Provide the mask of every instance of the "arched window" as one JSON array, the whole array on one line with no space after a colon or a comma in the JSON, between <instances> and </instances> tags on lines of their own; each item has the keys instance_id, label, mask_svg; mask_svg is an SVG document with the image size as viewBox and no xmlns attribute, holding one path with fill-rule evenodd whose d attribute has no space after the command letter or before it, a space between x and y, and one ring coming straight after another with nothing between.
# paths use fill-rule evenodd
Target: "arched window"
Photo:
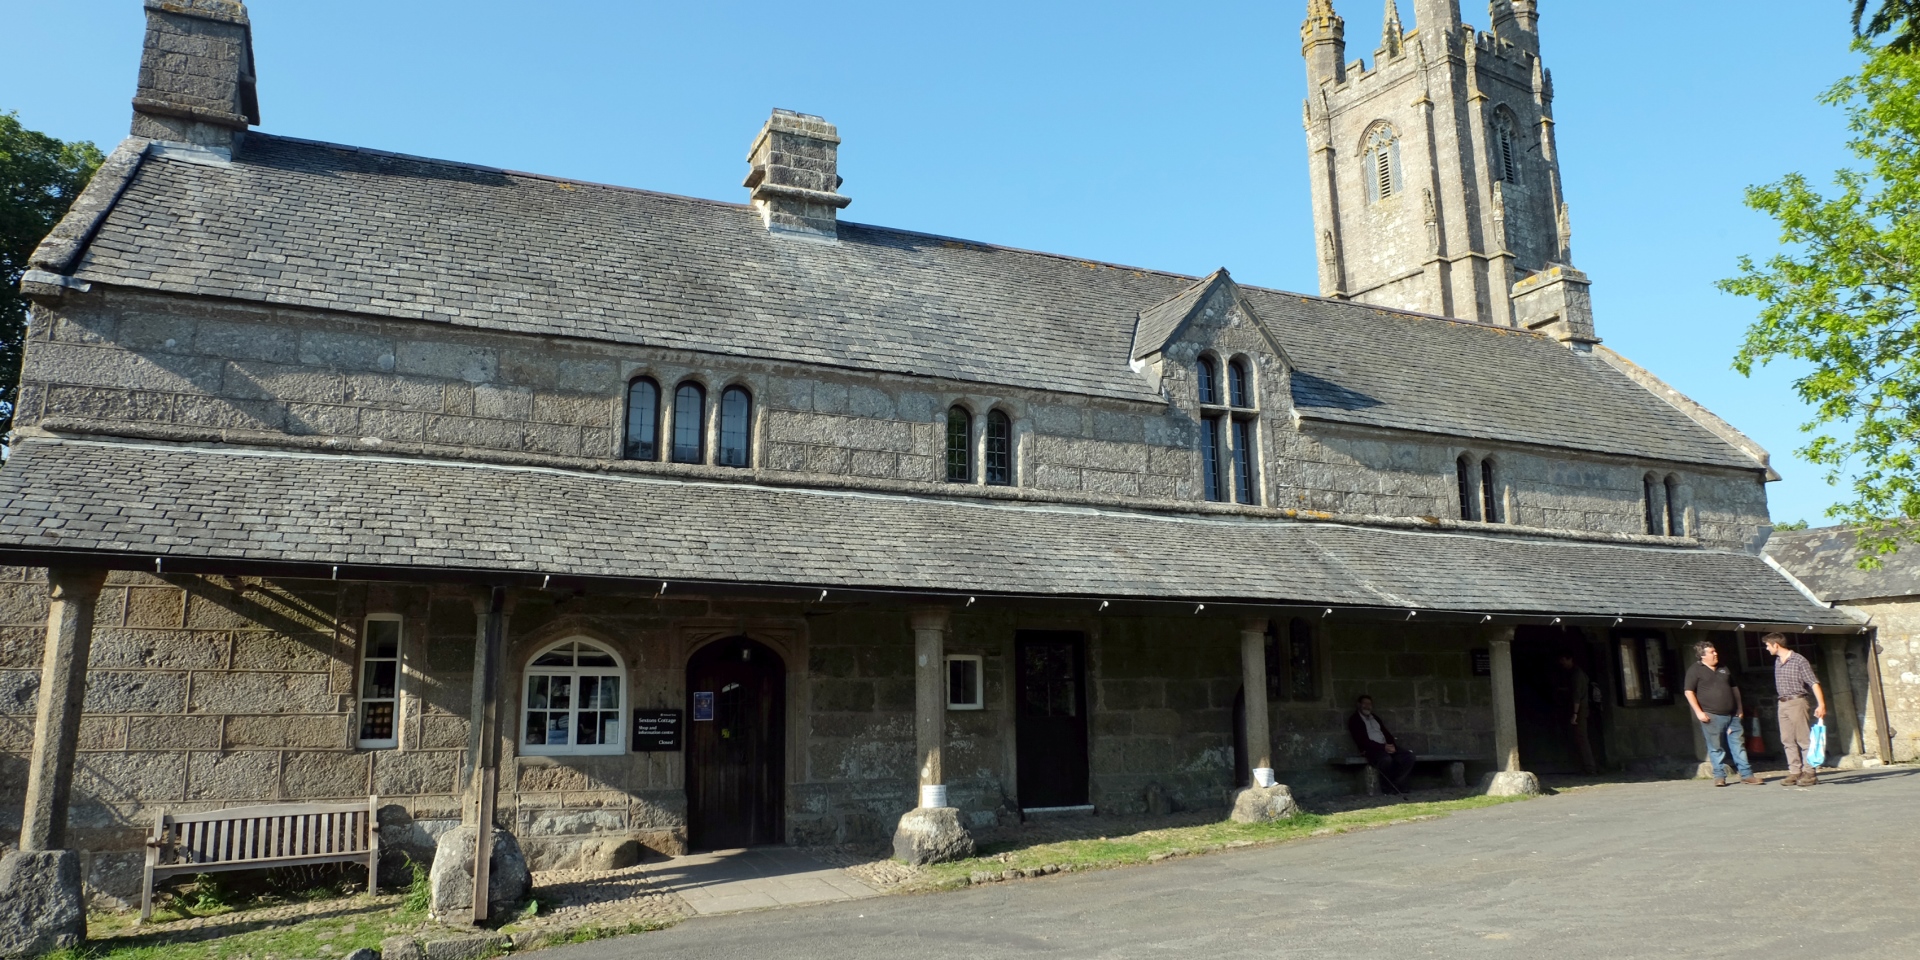
<instances>
[{"instance_id":1,"label":"arched window","mask_svg":"<svg viewBox=\"0 0 1920 960\"><path fill-rule=\"evenodd\" d=\"M946 478L949 483L972 483L973 477L972 416L966 408L956 405L948 411L946 428Z\"/></svg>"},{"instance_id":2,"label":"arched window","mask_svg":"<svg viewBox=\"0 0 1920 960\"><path fill-rule=\"evenodd\" d=\"M1664 480L1666 532L1668 536L1678 537L1687 535L1684 520L1684 511L1679 492L1679 485L1676 477L1669 475Z\"/></svg>"},{"instance_id":3,"label":"arched window","mask_svg":"<svg viewBox=\"0 0 1920 960\"><path fill-rule=\"evenodd\" d=\"M700 384L689 381L681 384L675 392L672 427L672 460L677 463L696 464L705 462L705 390Z\"/></svg>"},{"instance_id":4,"label":"arched window","mask_svg":"<svg viewBox=\"0 0 1920 960\"><path fill-rule=\"evenodd\" d=\"M729 467L744 468L750 465L750 444L752 399L748 390L739 386L733 386L726 389L722 394L719 449L719 465Z\"/></svg>"},{"instance_id":5,"label":"arched window","mask_svg":"<svg viewBox=\"0 0 1920 960\"><path fill-rule=\"evenodd\" d=\"M987 484L997 486L1010 486L1014 482L1012 422L1009 416L1001 411L995 410L989 413L987 420L986 453L985 463Z\"/></svg>"},{"instance_id":6,"label":"arched window","mask_svg":"<svg viewBox=\"0 0 1920 960\"><path fill-rule=\"evenodd\" d=\"M1197 364L1197 377L1198 397L1200 404L1217 405L1221 403L1217 362L1210 357L1201 357Z\"/></svg>"},{"instance_id":7,"label":"arched window","mask_svg":"<svg viewBox=\"0 0 1920 960\"><path fill-rule=\"evenodd\" d=\"M1657 494L1663 490L1651 473L1643 477L1643 504L1646 534L1660 536L1665 532L1662 525L1663 513L1657 500Z\"/></svg>"},{"instance_id":8,"label":"arched window","mask_svg":"<svg viewBox=\"0 0 1920 960\"><path fill-rule=\"evenodd\" d=\"M1505 521L1503 499L1500 494L1500 488L1496 482L1495 466L1491 459L1483 459L1480 464L1481 472L1481 493L1482 505L1481 516L1484 521L1490 523L1501 523Z\"/></svg>"},{"instance_id":9,"label":"arched window","mask_svg":"<svg viewBox=\"0 0 1920 960\"><path fill-rule=\"evenodd\" d=\"M1478 499L1475 495L1474 486L1474 472L1471 458L1467 455L1461 455L1457 461L1457 475L1460 518L1465 521L1472 521L1480 519L1478 511Z\"/></svg>"},{"instance_id":10,"label":"arched window","mask_svg":"<svg viewBox=\"0 0 1920 960\"><path fill-rule=\"evenodd\" d=\"M1245 360L1235 359L1228 364L1230 405L1242 409L1249 409L1253 407L1250 377Z\"/></svg>"},{"instance_id":11,"label":"arched window","mask_svg":"<svg viewBox=\"0 0 1920 960\"><path fill-rule=\"evenodd\" d=\"M1367 184L1368 199L1373 202L1385 201L1401 192L1402 186L1398 138L1397 134L1389 124L1381 123L1371 129L1364 143L1363 152L1364 163L1363 176Z\"/></svg>"},{"instance_id":12,"label":"arched window","mask_svg":"<svg viewBox=\"0 0 1920 960\"><path fill-rule=\"evenodd\" d=\"M1197 363L1198 398L1200 405L1200 446L1203 496L1211 502L1259 503L1257 401L1249 366L1245 358L1235 358L1227 362L1223 393L1218 360L1204 355Z\"/></svg>"},{"instance_id":13,"label":"arched window","mask_svg":"<svg viewBox=\"0 0 1920 960\"><path fill-rule=\"evenodd\" d=\"M1516 143L1516 122L1511 112L1502 106L1495 113L1493 121L1492 160L1494 171L1494 179L1511 183L1518 181L1518 159Z\"/></svg>"},{"instance_id":14,"label":"arched window","mask_svg":"<svg viewBox=\"0 0 1920 960\"><path fill-rule=\"evenodd\" d=\"M571 638L544 650L529 663L525 673L521 753L531 755L619 754L624 752L625 680L623 667L615 653L587 639Z\"/></svg>"},{"instance_id":15,"label":"arched window","mask_svg":"<svg viewBox=\"0 0 1920 960\"><path fill-rule=\"evenodd\" d=\"M629 460L656 461L660 458L659 432L660 422L660 387L653 379L643 377L633 381L629 388L624 455Z\"/></svg>"},{"instance_id":16,"label":"arched window","mask_svg":"<svg viewBox=\"0 0 1920 960\"><path fill-rule=\"evenodd\" d=\"M1231 414L1230 451L1232 456L1234 496L1236 503L1251 505L1257 502L1256 407L1249 368L1245 359L1235 358L1228 363L1228 397Z\"/></svg>"}]
</instances>

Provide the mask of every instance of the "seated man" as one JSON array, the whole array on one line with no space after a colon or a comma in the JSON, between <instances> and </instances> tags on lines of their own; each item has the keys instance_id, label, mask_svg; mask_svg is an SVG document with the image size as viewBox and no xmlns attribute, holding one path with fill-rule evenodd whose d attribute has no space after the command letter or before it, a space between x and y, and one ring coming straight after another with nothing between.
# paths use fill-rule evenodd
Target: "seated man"
<instances>
[{"instance_id":1,"label":"seated man","mask_svg":"<svg viewBox=\"0 0 1920 960\"><path fill-rule=\"evenodd\" d=\"M1416 759L1410 751L1399 748L1393 735L1375 715L1373 700L1369 694L1358 697L1356 712L1349 717L1348 726L1351 737L1370 764L1380 771L1382 778L1396 793L1405 794L1408 790Z\"/></svg>"}]
</instances>

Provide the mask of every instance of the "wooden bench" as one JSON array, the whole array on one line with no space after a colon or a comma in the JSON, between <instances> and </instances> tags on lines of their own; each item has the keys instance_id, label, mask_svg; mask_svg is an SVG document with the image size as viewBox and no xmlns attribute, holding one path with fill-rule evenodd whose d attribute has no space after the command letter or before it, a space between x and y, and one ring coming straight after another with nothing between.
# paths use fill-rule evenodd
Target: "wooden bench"
<instances>
[{"instance_id":1,"label":"wooden bench","mask_svg":"<svg viewBox=\"0 0 1920 960\"><path fill-rule=\"evenodd\" d=\"M378 796L370 796L366 801L347 804L293 804L244 807L209 812L171 815L158 810L152 836L147 845L140 920L150 920L156 881L170 876L334 863L365 863L368 892L377 890L379 849Z\"/></svg>"},{"instance_id":2,"label":"wooden bench","mask_svg":"<svg viewBox=\"0 0 1920 960\"><path fill-rule=\"evenodd\" d=\"M1464 755L1416 755L1416 770L1422 765L1432 763L1444 763L1448 765L1448 779L1451 786L1463 789L1466 785L1466 763L1484 760L1484 757ZM1365 796L1378 796L1381 791L1379 771L1362 756L1354 755L1327 760L1329 764L1337 767L1360 768L1361 789Z\"/></svg>"}]
</instances>

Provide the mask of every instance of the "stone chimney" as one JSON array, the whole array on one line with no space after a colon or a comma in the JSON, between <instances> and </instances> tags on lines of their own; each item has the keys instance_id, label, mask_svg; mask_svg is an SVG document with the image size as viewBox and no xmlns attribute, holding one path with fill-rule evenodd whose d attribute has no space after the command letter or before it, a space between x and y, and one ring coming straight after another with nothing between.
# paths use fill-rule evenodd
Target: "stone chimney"
<instances>
[{"instance_id":1,"label":"stone chimney","mask_svg":"<svg viewBox=\"0 0 1920 960\"><path fill-rule=\"evenodd\" d=\"M750 189L753 206L760 212L769 231L837 239L837 212L850 204L851 199L837 192L844 180L837 174L837 152L840 141L836 127L819 117L776 109L755 141L748 157L751 169L743 185Z\"/></svg>"},{"instance_id":2,"label":"stone chimney","mask_svg":"<svg viewBox=\"0 0 1920 960\"><path fill-rule=\"evenodd\" d=\"M237 0L145 0L147 27L134 107L133 136L231 151L249 127L259 123L250 23L244 3Z\"/></svg>"},{"instance_id":3,"label":"stone chimney","mask_svg":"<svg viewBox=\"0 0 1920 960\"><path fill-rule=\"evenodd\" d=\"M1513 285L1512 297L1516 318L1525 328L1546 334L1576 350L1587 351L1600 340L1596 335L1588 276L1573 267L1552 263L1546 269L1529 276Z\"/></svg>"}]
</instances>

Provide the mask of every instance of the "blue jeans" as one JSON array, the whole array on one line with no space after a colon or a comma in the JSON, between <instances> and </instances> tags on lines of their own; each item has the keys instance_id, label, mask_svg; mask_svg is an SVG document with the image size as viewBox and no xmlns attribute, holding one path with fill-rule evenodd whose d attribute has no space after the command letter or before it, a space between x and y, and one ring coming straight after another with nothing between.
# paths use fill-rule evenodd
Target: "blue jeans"
<instances>
[{"instance_id":1,"label":"blue jeans","mask_svg":"<svg viewBox=\"0 0 1920 960\"><path fill-rule=\"evenodd\" d=\"M1705 739L1714 778L1719 779L1725 777L1727 755L1730 750L1739 777L1744 779L1752 776L1752 769L1746 752L1744 726L1737 717L1709 714L1709 721L1701 725Z\"/></svg>"}]
</instances>

